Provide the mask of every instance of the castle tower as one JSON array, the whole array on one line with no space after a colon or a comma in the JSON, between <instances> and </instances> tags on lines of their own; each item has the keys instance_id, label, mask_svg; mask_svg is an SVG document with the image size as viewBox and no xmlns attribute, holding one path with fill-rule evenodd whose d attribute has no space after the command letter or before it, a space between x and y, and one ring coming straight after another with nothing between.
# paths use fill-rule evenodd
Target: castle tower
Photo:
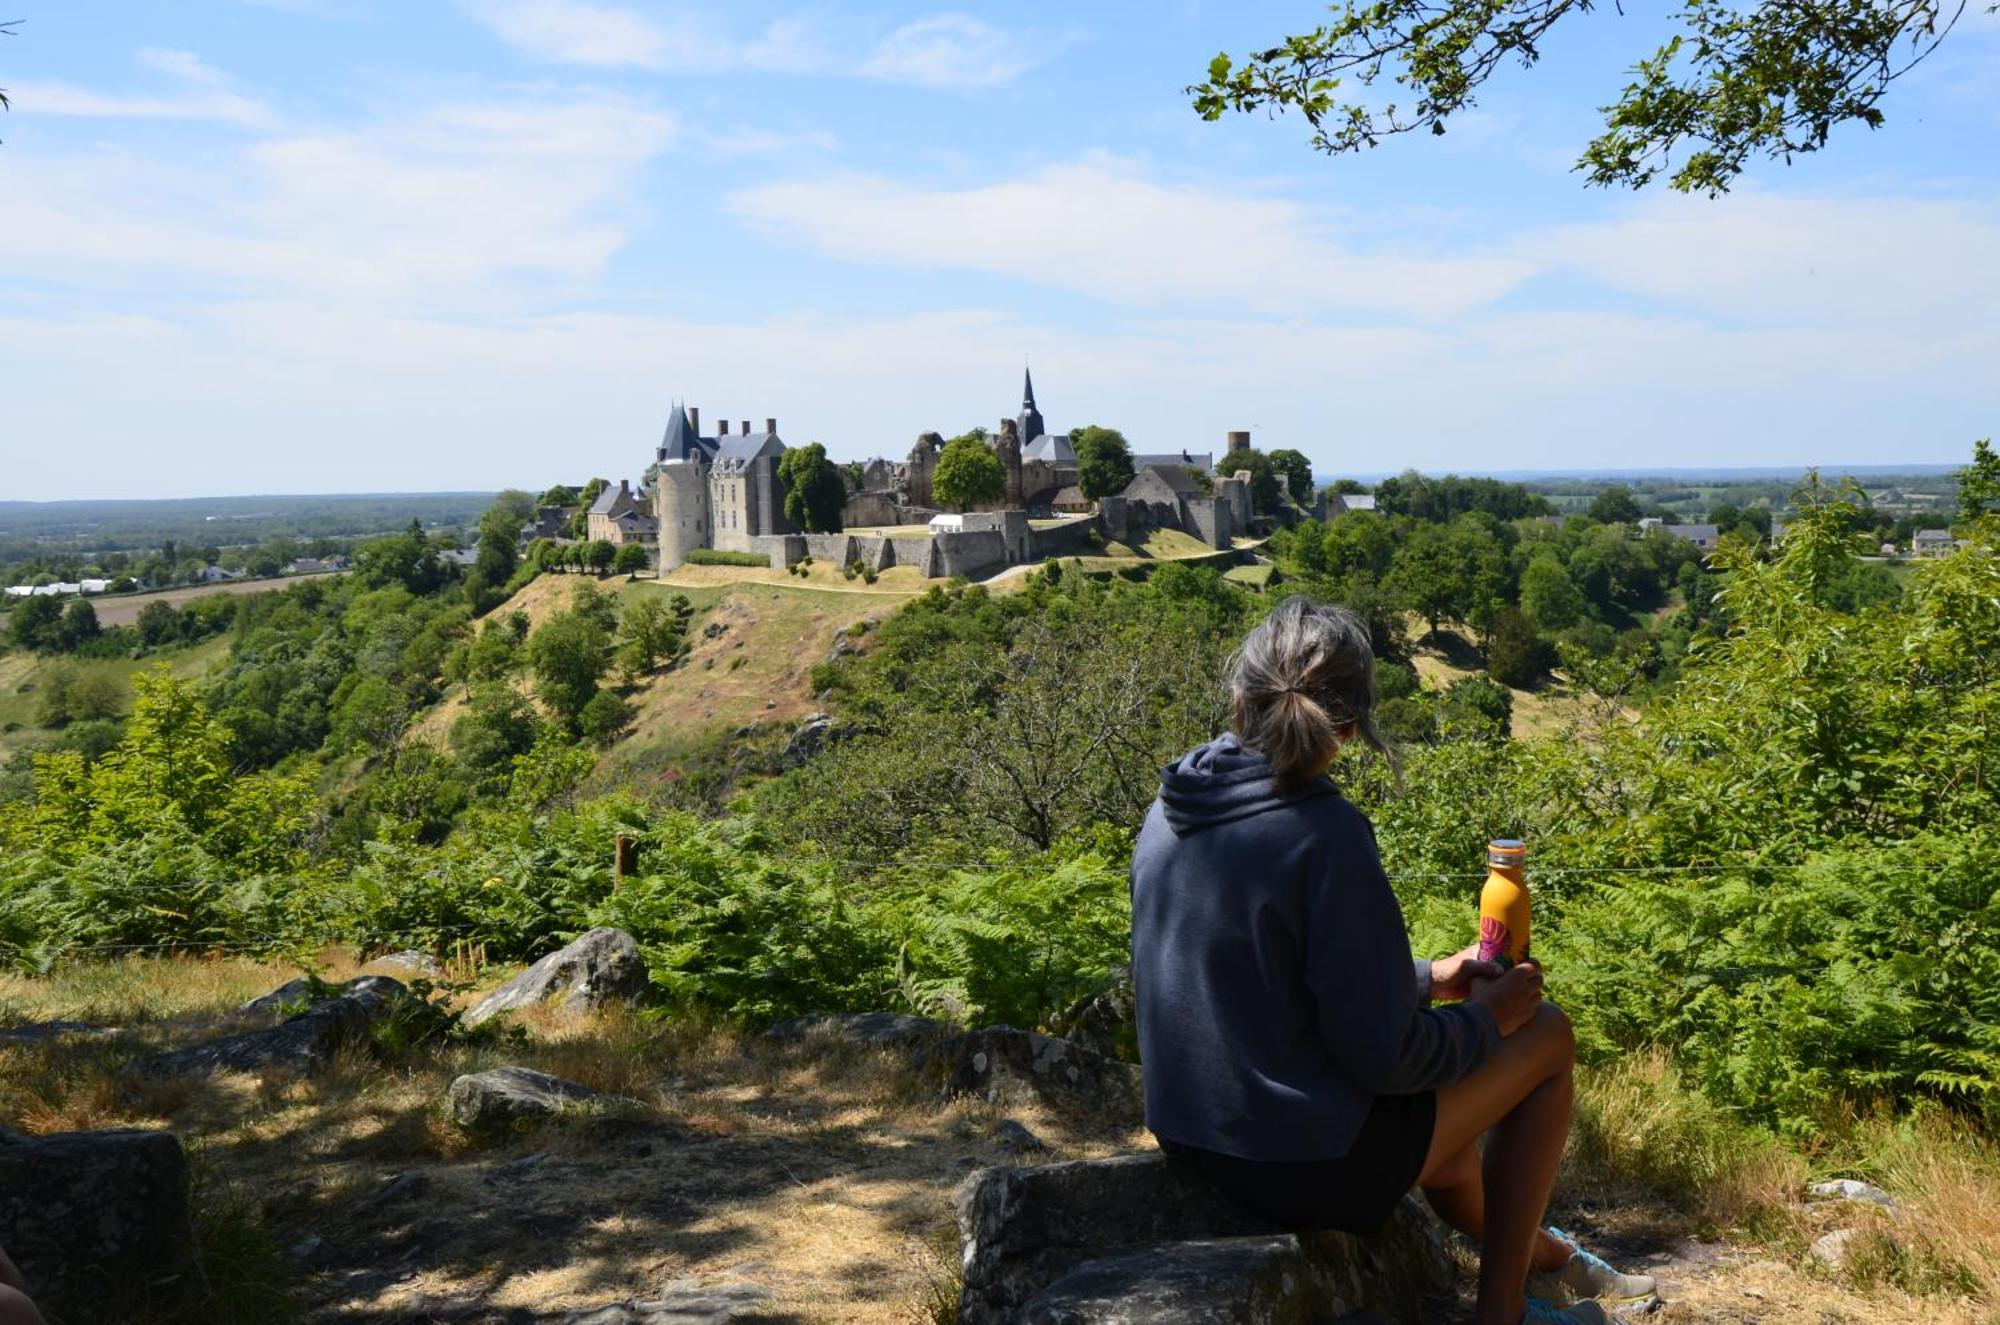
<instances>
[{"instance_id":1,"label":"castle tower","mask_svg":"<svg viewBox=\"0 0 2000 1325\"><path fill-rule=\"evenodd\" d=\"M1026 445L1045 434L1046 430L1043 419L1037 408L1033 390L1031 373L1024 368L1024 397L1021 413L1017 421L1020 445Z\"/></svg>"},{"instance_id":2,"label":"castle tower","mask_svg":"<svg viewBox=\"0 0 2000 1325\"><path fill-rule=\"evenodd\" d=\"M920 434L909 455L906 479L909 506L928 509L933 506L932 478L938 454L944 444L941 435L934 432Z\"/></svg>"},{"instance_id":3,"label":"castle tower","mask_svg":"<svg viewBox=\"0 0 2000 1325\"><path fill-rule=\"evenodd\" d=\"M657 469L654 493L655 516L658 524L660 557L658 569L664 572L681 566L689 550L709 546L711 539L707 480L701 464L695 460L675 460L661 463Z\"/></svg>"},{"instance_id":4,"label":"castle tower","mask_svg":"<svg viewBox=\"0 0 2000 1325\"><path fill-rule=\"evenodd\" d=\"M1024 509L1022 454L1021 439L1016 422L1011 419L1002 419L999 434L992 445L1006 475L1006 487L1003 505L1006 509Z\"/></svg>"}]
</instances>

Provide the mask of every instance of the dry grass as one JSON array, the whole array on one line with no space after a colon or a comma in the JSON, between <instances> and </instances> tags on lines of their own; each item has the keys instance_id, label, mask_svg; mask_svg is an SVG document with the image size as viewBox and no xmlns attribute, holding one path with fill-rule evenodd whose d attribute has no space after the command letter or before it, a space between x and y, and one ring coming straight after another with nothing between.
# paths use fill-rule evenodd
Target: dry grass
<instances>
[{"instance_id":1,"label":"dry grass","mask_svg":"<svg viewBox=\"0 0 2000 1325\"><path fill-rule=\"evenodd\" d=\"M230 1009L296 973L250 963L132 962L0 985L16 1018L118 1012L128 1035L0 1054L0 1121L44 1130L101 1125L171 1126L197 1153L217 1192L256 1194L257 1217L278 1247L317 1237L315 1307L321 1319L405 1320L415 1298L559 1312L649 1293L671 1279L744 1277L765 1284L798 1319L833 1322L929 1319L953 1237L948 1192L973 1167L1002 1159L993 1131L1003 1115L980 1102L939 1103L937 1085L890 1056L834 1044L780 1047L723 1027L622 1015L574 1021L527 1017L525 1039L423 1046L385 1062L357 1052L310 1078L278 1073L190 1082L135 1092L124 1069L134 1056L230 1027ZM456 1075L508 1063L540 1068L636 1103L490 1142L463 1135L443 1115L444 1089ZM1078 1132L1069 1120L1016 1110L1063 1157L1103 1154L1139 1143L1139 1137ZM329 953L329 979L358 969Z\"/></svg>"}]
</instances>

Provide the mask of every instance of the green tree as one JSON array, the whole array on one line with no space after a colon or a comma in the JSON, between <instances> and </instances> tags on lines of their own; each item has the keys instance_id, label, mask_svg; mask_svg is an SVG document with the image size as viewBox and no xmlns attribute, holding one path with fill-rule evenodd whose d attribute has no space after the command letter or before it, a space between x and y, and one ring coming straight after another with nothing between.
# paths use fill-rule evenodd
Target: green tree
<instances>
[{"instance_id":1,"label":"green tree","mask_svg":"<svg viewBox=\"0 0 2000 1325\"><path fill-rule=\"evenodd\" d=\"M1678 9L1674 33L1656 52L1637 61L1633 79L1605 112L1604 131L1585 147L1577 167L1593 185L1643 187L1665 171L1673 189L1720 194L1756 156L1785 161L1823 147L1837 127L1852 121L1878 128L1885 118L1878 105L1889 85L1936 49L1964 9L1950 0L1843 0L1804 5L1790 0L1698 0ZM1374 146L1384 138L1416 131L1442 135L1453 116L1471 109L1486 81L1510 62L1533 67L1553 27L1592 11L1592 0L1387 0L1335 10L1334 20L1259 51L1238 65L1225 53L1211 61L1206 82L1187 88L1196 110L1210 122L1229 112L1297 110L1308 120L1314 148L1334 156ZM1386 77L1399 92L1393 100L1343 90L1350 83L1367 90Z\"/></svg>"},{"instance_id":2,"label":"green tree","mask_svg":"<svg viewBox=\"0 0 2000 1325\"><path fill-rule=\"evenodd\" d=\"M933 492L939 503L965 511L974 506L998 501L1006 492L1006 474L998 458L984 440L967 433L948 442L939 457L933 474Z\"/></svg>"},{"instance_id":3,"label":"green tree","mask_svg":"<svg viewBox=\"0 0 2000 1325\"><path fill-rule=\"evenodd\" d=\"M527 658L540 699L566 724L574 727L591 698L595 696L610 663L612 648L611 634L601 612L582 595L575 596L570 607L551 615L528 637Z\"/></svg>"},{"instance_id":4,"label":"green tree","mask_svg":"<svg viewBox=\"0 0 2000 1325\"><path fill-rule=\"evenodd\" d=\"M1095 500L1122 492L1135 476L1129 443L1119 430L1093 425L1072 432L1071 439L1078 461L1078 485L1084 497Z\"/></svg>"},{"instance_id":5,"label":"green tree","mask_svg":"<svg viewBox=\"0 0 2000 1325\"><path fill-rule=\"evenodd\" d=\"M1971 523L2000 510L2000 454L1995 453L1990 438L1975 441L1973 459L1967 467L1957 472L1958 496L1961 521Z\"/></svg>"},{"instance_id":6,"label":"green tree","mask_svg":"<svg viewBox=\"0 0 2000 1325\"><path fill-rule=\"evenodd\" d=\"M64 640L61 603L53 596L43 595L28 598L17 603L9 615L7 639L9 646L19 650L52 652L62 649Z\"/></svg>"},{"instance_id":7,"label":"green tree","mask_svg":"<svg viewBox=\"0 0 2000 1325\"><path fill-rule=\"evenodd\" d=\"M633 717L632 709L619 695L610 690L599 689L584 706L578 717L578 726L586 737L601 745L608 745L631 724Z\"/></svg>"},{"instance_id":8,"label":"green tree","mask_svg":"<svg viewBox=\"0 0 2000 1325\"><path fill-rule=\"evenodd\" d=\"M499 494L494 503L479 519L476 559L466 579L467 600L476 614L482 614L499 603L519 564L518 546L521 529L534 513L534 499L525 492L510 489Z\"/></svg>"},{"instance_id":9,"label":"green tree","mask_svg":"<svg viewBox=\"0 0 2000 1325\"><path fill-rule=\"evenodd\" d=\"M787 449L779 461L778 478L785 485L784 512L786 518L801 529L813 533L838 532L842 527L842 514L847 495L846 483L839 467L828 459L823 445L817 442Z\"/></svg>"},{"instance_id":10,"label":"green tree","mask_svg":"<svg viewBox=\"0 0 2000 1325\"><path fill-rule=\"evenodd\" d=\"M618 547L612 566L613 573L630 575L649 569L650 559L643 544L634 542L626 542Z\"/></svg>"},{"instance_id":11,"label":"green tree","mask_svg":"<svg viewBox=\"0 0 2000 1325\"><path fill-rule=\"evenodd\" d=\"M1301 507L1311 506L1314 496L1314 484L1310 461L1303 453L1291 448L1281 448L1270 453L1270 459L1274 470L1282 479L1293 501Z\"/></svg>"},{"instance_id":12,"label":"green tree","mask_svg":"<svg viewBox=\"0 0 2000 1325\"><path fill-rule=\"evenodd\" d=\"M584 563L599 576L609 572L616 558L617 547L606 539L597 539L589 542L583 550Z\"/></svg>"},{"instance_id":13,"label":"green tree","mask_svg":"<svg viewBox=\"0 0 2000 1325\"><path fill-rule=\"evenodd\" d=\"M578 494L577 505L571 517L566 532L571 539L581 541L586 539L588 528L587 516L589 509L608 484L608 480L600 477L592 477Z\"/></svg>"},{"instance_id":14,"label":"green tree","mask_svg":"<svg viewBox=\"0 0 2000 1325\"><path fill-rule=\"evenodd\" d=\"M626 607L620 618L617 660L629 684L685 656L689 648L687 636L693 608L685 595L677 593L664 602L656 594L640 598Z\"/></svg>"},{"instance_id":15,"label":"green tree","mask_svg":"<svg viewBox=\"0 0 2000 1325\"><path fill-rule=\"evenodd\" d=\"M1476 521L1476 516L1446 526L1423 524L1413 526L1396 552L1385 584L1425 620L1434 635L1445 620L1471 622L1490 608L1504 589L1504 556L1494 536Z\"/></svg>"},{"instance_id":16,"label":"green tree","mask_svg":"<svg viewBox=\"0 0 2000 1325\"><path fill-rule=\"evenodd\" d=\"M1642 517L1640 507L1628 488L1623 485L1612 485L1601 492L1593 499L1588 509L1589 518L1603 524L1632 524Z\"/></svg>"},{"instance_id":17,"label":"green tree","mask_svg":"<svg viewBox=\"0 0 2000 1325\"><path fill-rule=\"evenodd\" d=\"M1584 617L1588 605L1583 593L1553 552L1534 556L1522 573L1519 590L1521 609L1533 625L1543 631L1556 632L1573 626Z\"/></svg>"}]
</instances>

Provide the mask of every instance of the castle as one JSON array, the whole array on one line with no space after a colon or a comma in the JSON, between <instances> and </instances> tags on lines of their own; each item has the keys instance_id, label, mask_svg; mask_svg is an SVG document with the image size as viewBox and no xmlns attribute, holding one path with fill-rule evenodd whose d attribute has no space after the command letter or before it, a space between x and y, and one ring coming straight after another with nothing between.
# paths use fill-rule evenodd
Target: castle
<instances>
[{"instance_id":1,"label":"castle","mask_svg":"<svg viewBox=\"0 0 2000 1325\"><path fill-rule=\"evenodd\" d=\"M1077 455L1068 434L1049 432L1036 402L1031 374L1025 373L1021 408L989 441L1007 480L1001 499L965 515L949 515L937 508L932 479L945 441L936 431L923 433L903 463L877 458L851 472L841 527L861 533L806 535L784 515L785 487L778 470L786 448L771 418L756 432L748 419L734 433L724 419L713 436L702 436L699 410L674 404L646 482L636 494L623 483L602 495L589 516L591 536L617 542L657 540L659 570L673 570L698 548L765 556L773 566L787 566L807 555L845 565L857 560L878 569L915 563L929 576L990 573L1011 564L1088 550L1091 537L1124 541L1154 527L1176 527L1221 550L1250 529L1252 514L1246 475L1213 475L1210 454L1134 455L1135 477L1123 492L1091 502L1079 492ZM884 530L929 525L928 539L890 538ZM1230 450L1248 446L1248 433L1230 433Z\"/></svg>"},{"instance_id":2,"label":"castle","mask_svg":"<svg viewBox=\"0 0 2000 1325\"><path fill-rule=\"evenodd\" d=\"M778 435L776 419L766 419L761 433L753 433L751 420L743 419L740 432L731 433L728 420L720 420L715 437L701 436L699 411L675 404L658 448L652 472L652 501L659 546L658 567L664 571L682 565L691 549L704 548L747 553L758 550L754 539L799 532L784 514L785 489L777 471L786 446Z\"/></svg>"}]
</instances>

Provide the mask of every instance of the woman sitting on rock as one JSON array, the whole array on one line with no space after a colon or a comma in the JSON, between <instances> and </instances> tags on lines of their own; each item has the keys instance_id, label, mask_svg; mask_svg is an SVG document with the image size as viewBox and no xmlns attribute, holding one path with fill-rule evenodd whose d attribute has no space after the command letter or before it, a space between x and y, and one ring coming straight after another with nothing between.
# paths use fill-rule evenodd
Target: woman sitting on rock
<instances>
[{"instance_id":1,"label":"woman sitting on rock","mask_svg":"<svg viewBox=\"0 0 2000 1325\"><path fill-rule=\"evenodd\" d=\"M1133 968L1148 1125L1170 1156L1196 1167L1236 1203L1291 1228L1375 1232L1414 1183L1446 1221L1482 1244L1475 1325L1603 1322L1601 1300L1650 1297L1652 1279L1621 1274L1542 1225L1571 1113L1574 1043L1568 1018L1542 995L1542 972L1531 962L1503 971L1475 957L1476 947L1437 961L1413 961L1400 909L1380 863L1370 824L1327 777L1338 748L1356 738L1393 759L1372 718L1374 658L1365 624L1348 611L1293 597L1249 634L1232 667L1233 729L1169 766L1138 841L1132 866ZM1583 1301L1565 1310L1525 1297L1530 1271L1548 1273Z\"/></svg>"}]
</instances>

